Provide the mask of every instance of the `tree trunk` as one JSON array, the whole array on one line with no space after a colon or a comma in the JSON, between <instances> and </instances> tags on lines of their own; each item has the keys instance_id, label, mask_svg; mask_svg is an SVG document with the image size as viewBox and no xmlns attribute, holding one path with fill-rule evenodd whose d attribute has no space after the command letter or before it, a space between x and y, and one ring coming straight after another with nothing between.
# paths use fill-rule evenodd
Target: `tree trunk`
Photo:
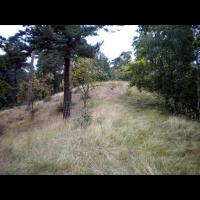
<instances>
[{"instance_id":1,"label":"tree trunk","mask_svg":"<svg viewBox=\"0 0 200 200\"><path fill-rule=\"evenodd\" d=\"M34 64L35 53L34 50L31 54L31 61L30 65L29 78L29 84L27 96L27 110L30 110L32 104L33 98L32 83L33 76Z\"/></svg>"},{"instance_id":2,"label":"tree trunk","mask_svg":"<svg viewBox=\"0 0 200 200\"><path fill-rule=\"evenodd\" d=\"M64 63L64 94L63 111L63 119L66 119L70 117L70 113L71 97L70 80L70 58L66 57L65 56Z\"/></svg>"}]
</instances>

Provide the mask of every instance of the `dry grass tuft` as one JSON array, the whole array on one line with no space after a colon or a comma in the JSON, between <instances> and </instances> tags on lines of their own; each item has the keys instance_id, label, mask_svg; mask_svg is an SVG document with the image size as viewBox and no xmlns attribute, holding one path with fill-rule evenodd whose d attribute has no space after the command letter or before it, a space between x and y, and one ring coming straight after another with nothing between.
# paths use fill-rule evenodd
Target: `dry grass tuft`
<instances>
[{"instance_id":1,"label":"dry grass tuft","mask_svg":"<svg viewBox=\"0 0 200 200\"><path fill-rule=\"evenodd\" d=\"M77 123L82 107L78 93L73 93L72 117L67 121L63 123L62 115L55 112L56 107L62 99L63 95L62 92L53 96L49 102L37 102L38 111L35 115L35 119L32 121L28 118L28 114L23 106L12 109L6 110L0 112L1 123L5 125L4 133L0 138L0 174L153 174L200 174L200 124L182 117L174 116L162 112L159 108L160 102L156 97L149 93L144 92L140 93L135 87L127 89L128 84L125 82L110 82L100 83L97 88L91 92L91 99L89 99L89 108L91 115L91 122L88 126L83 128ZM114 85L114 89L109 89Z\"/></svg>"}]
</instances>

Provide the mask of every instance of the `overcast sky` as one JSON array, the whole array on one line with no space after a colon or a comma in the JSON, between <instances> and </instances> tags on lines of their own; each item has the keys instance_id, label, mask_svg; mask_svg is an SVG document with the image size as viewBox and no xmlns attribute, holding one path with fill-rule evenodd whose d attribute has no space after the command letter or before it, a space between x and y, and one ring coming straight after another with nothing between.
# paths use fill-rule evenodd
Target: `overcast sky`
<instances>
[{"instance_id":1,"label":"overcast sky","mask_svg":"<svg viewBox=\"0 0 200 200\"><path fill-rule=\"evenodd\" d=\"M99 32L98 36L88 37L87 39L88 43L95 44L96 42L100 42L104 41L104 42L101 47L101 51L108 57L110 61L117 57L121 54L122 51L128 51L133 50L132 46L131 46L133 42L133 37L134 37L139 34L136 32L137 26L138 25L127 25L123 26L113 26L112 30L115 30L115 32L107 32L103 31L103 30Z\"/></svg>"},{"instance_id":2,"label":"overcast sky","mask_svg":"<svg viewBox=\"0 0 200 200\"><path fill-rule=\"evenodd\" d=\"M126 25L124 26L114 26L111 28L113 31L106 32L104 31L100 31L98 36L88 37L87 39L88 43L93 44L104 41L104 42L101 47L101 51L107 56L110 61L119 56L122 51L128 51L133 50L131 45L133 41L133 37L137 35L136 31L137 27L137 25ZM23 29L24 28L20 25L0 25L0 35L1 35L7 38L15 34L19 29Z\"/></svg>"}]
</instances>

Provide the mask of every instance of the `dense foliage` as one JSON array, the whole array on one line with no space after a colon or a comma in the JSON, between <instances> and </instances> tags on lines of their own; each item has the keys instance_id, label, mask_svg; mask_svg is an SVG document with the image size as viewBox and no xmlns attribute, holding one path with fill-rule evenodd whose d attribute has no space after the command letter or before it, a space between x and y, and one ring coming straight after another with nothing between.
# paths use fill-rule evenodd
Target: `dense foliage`
<instances>
[{"instance_id":1,"label":"dense foliage","mask_svg":"<svg viewBox=\"0 0 200 200\"><path fill-rule=\"evenodd\" d=\"M0 84L1 92L0 97L1 95L0 102L0 108L6 106L12 106L16 105L17 101L17 95L18 91L19 81L25 79L26 77L26 72L25 70L27 54L27 45L20 40L17 34L7 39L1 37L0 40L0 44L1 49L6 53L0 57Z\"/></svg>"},{"instance_id":2,"label":"dense foliage","mask_svg":"<svg viewBox=\"0 0 200 200\"><path fill-rule=\"evenodd\" d=\"M86 102L89 96L89 92L94 86L94 82L98 81L100 78L105 76L105 74L103 70L102 71L100 67L98 67L97 62L95 59L87 58L79 58L74 64L72 70L72 75L71 77L73 86L78 88L81 93L83 102L84 103L84 107L86 107Z\"/></svg>"},{"instance_id":3,"label":"dense foliage","mask_svg":"<svg viewBox=\"0 0 200 200\"><path fill-rule=\"evenodd\" d=\"M188 113L193 113L197 112L197 72L196 68L193 43L194 42L194 38L191 25L157 25L151 26L143 25L138 28L140 35L134 39L133 45L135 48L136 54L135 52L136 58L134 62L130 62L124 69L124 72L130 80L131 84L136 86L140 89L144 89L153 92L155 92L164 98L166 105L173 111Z\"/></svg>"},{"instance_id":4,"label":"dense foliage","mask_svg":"<svg viewBox=\"0 0 200 200\"><path fill-rule=\"evenodd\" d=\"M111 72L110 63L108 59L102 52L98 52L98 53L95 58L96 58L96 62L97 68L98 66L101 70L102 71L104 72L104 76L99 77L98 80L101 81L105 81L110 79L111 77Z\"/></svg>"},{"instance_id":5,"label":"dense foliage","mask_svg":"<svg viewBox=\"0 0 200 200\"><path fill-rule=\"evenodd\" d=\"M112 65L111 74L111 78L114 80L127 80L127 79L124 75L122 71L123 71L123 67L129 63L131 59L131 56L132 52L130 51L126 51L128 52L122 52L119 57L115 58L111 63Z\"/></svg>"},{"instance_id":6,"label":"dense foliage","mask_svg":"<svg viewBox=\"0 0 200 200\"><path fill-rule=\"evenodd\" d=\"M33 78L31 82L24 81L24 80L20 82L19 86L18 99L18 103L22 103L26 102L29 85L33 86L32 87L33 93L33 101L40 100L45 99L43 98L47 97L51 95L51 86L49 86L48 82L51 82L53 79L53 77L51 73L47 74L45 77L37 78L34 72L33 77Z\"/></svg>"},{"instance_id":7,"label":"dense foliage","mask_svg":"<svg viewBox=\"0 0 200 200\"><path fill-rule=\"evenodd\" d=\"M171 111L190 114L199 118L200 114L200 25L142 25L138 26L138 30L139 36L134 38L133 45L135 49L135 60L131 60L132 51L123 52L110 63L108 59L103 53L99 51L101 44L98 43L94 46L88 44L86 40L87 36L97 35L99 29L105 26L83 25L34 25L32 26L25 26L25 31L20 31L13 36L7 39L0 37L0 48L6 53L0 56L0 108L9 106L13 106L26 101L27 92L29 85L33 86L34 99L40 99L64 90L64 110L63 117L69 117L70 113L71 91L72 86L79 86L83 85L82 81L90 80L92 74L95 74L95 81L105 81L110 79L119 80L129 80L131 86L135 85L141 90L147 90L155 93L164 99L167 106ZM37 66L33 67L31 72L28 60L33 50L38 57L38 61Z\"/></svg>"},{"instance_id":8,"label":"dense foliage","mask_svg":"<svg viewBox=\"0 0 200 200\"><path fill-rule=\"evenodd\" d=\"M2 59L0 72L1 82L0 87L2 88L0 94L1 92L0 106L16 105L18 101L17 93L19 92L19 82L23 81L20 86L20 96L24 87L25 89L27 85L29 94L27 100L29 106L30 100L32 100L33 88L31 87L35 81L45 79L45 85L48 85L49 89L51 95L64 89L64 108L63 117L65 118L69 117L70 113L71 92L70 89L70 79L71 63L80 56L90 57L94 57L99 50L100 44L93 46L88 44L85 38L90 35L97 35L97 31L105 26L85 25L29 25L25 26L25 30L19 32L8 39L1 37L0 40L0 48L4 50L5 54L0 58ZM34 59L37 54L38 57L38 63L36 69L33 65ZM31 63L26 62L31 55ZM50 81L47 77L50 73L52 77ZM99 64L100 67L106 67L104 62L103 64ZM35 77L33 81L33 71L35 73ZM100 57L99 62L103 60ZM33 95L37 97L42 95ZM42 83L44 85L43 80Z\"/></svg>"},{"instance_id":9,"label":"dense foliage","mask_svg":"<svg viewBox=\"0 0 200 200\"><path fill-rule=\"evenodd\" d=\"M42 52L39 56L37 66L37 72L36 70L37 76L38 78L42 78L50 74L51 74L52 77L50 81L49 78L46 83L47 83L50 88L51 94L54 94L63 90L62 86L63 74L63 65L64 65L62 57L57 53L59 52L51 52L51 51L47 54Z\"/></svg>"},{"instance_id":10,"label":"dense foliage","mask_svg":"<svg viewBox=\"0 0 200 200\"><path fill-rule=\"evenodd\" d=\"M70 115L71 99L70 78L71 62L75 59L80 56L93 57L98 50L100 43L95 46L89 45L86 40L85 37L92 35L97 35L98 28L102 28L102 26L88 25L36 25L34 26L27 26L25 32L22 32L22 35L26 34L26 40L31 46L32 50L36 50L40 52L44 52L47 54L50 52L57 53L59 58L63 58L59 61L63 62L64 66L64 98L63 119L67 119Z\"/></svg>"}]
</instances>

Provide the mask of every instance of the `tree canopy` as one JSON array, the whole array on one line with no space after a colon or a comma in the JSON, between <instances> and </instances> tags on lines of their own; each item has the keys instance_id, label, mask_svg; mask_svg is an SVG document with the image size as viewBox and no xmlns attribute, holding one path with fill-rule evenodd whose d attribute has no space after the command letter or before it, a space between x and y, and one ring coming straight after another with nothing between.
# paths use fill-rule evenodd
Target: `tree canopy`
<instances>
[{"instance_id":1,"label":"tree canopy","mask_svg":"<svg viewBox=\"0 0 200 200\"><path fill-rule=\"evenodd\" d=\"M129 69L132 74L130 78L131 80L131 85L135 85L141 89L142 88L156 93L162 96L165 100L174 110L181 110L179 111L187 110L188 113L191 109L195 112L197 99L196 96L196 71L194 67L194 50L192 45L194 40L193 36L192 27L188 25L156 25L152 26L142 25L137 29L140 35L134 39L133 45L135 48L136 61L129 64Z\"/></svg>"}]
</instances>

